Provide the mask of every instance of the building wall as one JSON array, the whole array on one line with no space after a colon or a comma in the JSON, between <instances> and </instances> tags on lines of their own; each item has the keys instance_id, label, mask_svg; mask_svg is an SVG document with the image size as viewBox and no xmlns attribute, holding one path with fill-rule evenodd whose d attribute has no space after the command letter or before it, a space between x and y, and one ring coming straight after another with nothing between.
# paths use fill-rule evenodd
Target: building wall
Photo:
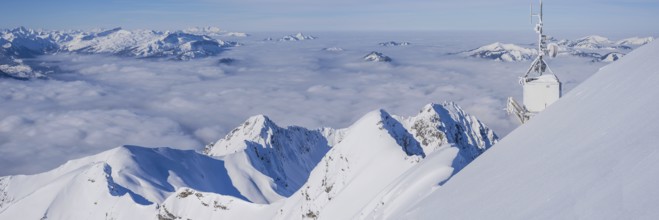
<instances>
[{"instance_id":1,"label":"building wall","mask_svg":"<svg viewBox=\"0 0 659 220\"><path fill-rule=\"evenodd\" d=\"M528 111L535 113L543 110L554 102L560 98L561 92L560 83L557 81L533 81L526 83L523 87L523 100L524 104Z\"/></svg>"}]
</instances>

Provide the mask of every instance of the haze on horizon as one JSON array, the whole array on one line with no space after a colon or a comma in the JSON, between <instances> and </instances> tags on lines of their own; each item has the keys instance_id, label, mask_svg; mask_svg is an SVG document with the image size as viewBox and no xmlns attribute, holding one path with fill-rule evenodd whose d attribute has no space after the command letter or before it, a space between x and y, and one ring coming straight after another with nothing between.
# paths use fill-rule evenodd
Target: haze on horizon
<instances>
[{"instance_id":1,"label":"haze on horizon","mask_svg":"<svg viewBox=\"0 0 659 220\"><path fill-rule=\"evenodd\" d=\"M229 31L356 31L455 30L528 30L531 25L529 17L529 1L511 0L488 1L484 0L456 1L447 1L411 0L413 1L373 0L354 1L344 0L324 0L312 1L290 0L269 1L265 0L149 0L137 1L121 0L99 1L67 0L61 1L26 0L5 2L0 9L0 20L4 20L0 28L11 28L22 26L33 28L58 29L85 29L121 27L131 29L139 28L172 30L198 26L217 26ZM630 33L642 35L658 35L654 22L659 20L659 2L652 0L608 0L604 1L586 0L582 1L554 0L546 0L544 3L546 16L545 21L548 29L604 34Z\"/></svg>"}]
</instances>

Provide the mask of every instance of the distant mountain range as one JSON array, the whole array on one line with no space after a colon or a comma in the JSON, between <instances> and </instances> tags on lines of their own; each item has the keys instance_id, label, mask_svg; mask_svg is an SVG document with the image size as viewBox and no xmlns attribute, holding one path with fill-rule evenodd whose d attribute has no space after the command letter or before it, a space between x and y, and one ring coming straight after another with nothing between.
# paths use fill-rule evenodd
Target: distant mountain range
<instances>
[{"instance_id":1,"label":"distant mountain range","mask_svg":"<svg viewBox=\"0 0 659 220\"><path fill-rule=\"evenodd\" d=\"M306 35L302 33L296 33L298 34L286 35L278 39L276 41L285 42L286 41L297 41L312 40L317 39L317 37L309 35ZM275 41L273 38L269 37L269 38L264 39L264 41Z\"/></svg>"},{"instance_id":2,"label":"distant mountain range","mask_svg":"<svg viewBox=\"0 0 659 220\"><path fill-rule=\"evenodd\" d=\"M36 78L44 76L42 72L34 70L22 60L40 55L66 52L71 53L96 54L108 54L141 58L165 58L179 60L186 60L217 55L227 48L239 46L238 42L224 41L207 36L180 31L170 32L165 32L149 30L126 30L118 28L108 30L87 32L79 31L40 31L21 27L14 29L0 31L0 75L16 78ZM196 33L213 33L208 30L204 31L196 31Z\"/></svg>"},{"instance_id":3,"label":"distant mountain range","mask_svg":"<svg viewBox=\"0 0 659 220\"><path fill-rule=\"evenodd\" d=\"M148 148L133 146L123 146L95 155L71 161L51 171L29 176L21 175L0 177L0 219L264 219L318 218L343 219L361 216L386 216L388 212L408 209L497 142L497 136L477 119L452 103L426 105L415 117L398 117L381 110L370 112L346 129L310 129L294 126L282 128L263 115L251 117L220 140L208 145L202 153L164 148Z\"/></svg>"},{"instance_id":4,"label":"distant mountain range","mask_svg":"<svg viewBox=\"0 0 659 220\"><path fill-rule=\"evenodd\" d=\"M634 37L620 40L615 42L601 36L593 35L573 40L559 40L550 38L548 43L558 45L558 55L569 55L589 58L594 62L612 62L623 56L630 51L638 47L646 44L654 40L653 36L644 38ZM529 48L513 44L505 44L497 42L492 44L486 45L475 49L456 53L465 56L488 59L507 62L526 61L533 59L538 53L535 48Z\"/></svg>"}]
</instances>

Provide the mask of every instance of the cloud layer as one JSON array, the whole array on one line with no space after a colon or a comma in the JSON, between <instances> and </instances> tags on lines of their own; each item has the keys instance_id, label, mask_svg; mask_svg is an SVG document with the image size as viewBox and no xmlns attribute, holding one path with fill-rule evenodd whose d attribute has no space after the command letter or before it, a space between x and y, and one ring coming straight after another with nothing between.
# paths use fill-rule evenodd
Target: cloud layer
<instances>
[{"instance_id":1,"label":"cloud layer","mask_svg":"<svg viewBox=\"0 0 659 220\"><path fill-rule=\"evenodd\" d=\"M311 128L324 127L346 127L366 113L380 107L399 115L413 115L424 105L431 102L455 101L470 113L477 116L502 137L516 127L515 120L504 113L505 100L508 96L521 97L521 89L516 80L526 70L528 63L507 63L459 57L447 53L471 49L499 39L497 34L452 33L407 33L315 34L320 39L300 42L263 42L264 37L281 37L277 34L259 34L243 39L245 46L234 48L216 57L184 62L113 57L93 55L70 55L62 54L40 57L37 61L50 65L57 65L62 70L51 75L52 79L27 81L0 80L0 98L3 104L0 108L0 168L0 175L35 173L51 169L67 160L84 156L124 144L148 146L166 146L184 149L201 149L205 144L218 139L250 116L264 113L281 125L299 125ZM588 59L561 57L550 63L568 91L604 64L591 63ZM372 51L379 51L393 59L392 63L371 63L362 61L362 57ZM384 47L377 44L393 40L411 42L408 46ZM236 60L228 65L217 62L223 57ZM340 47L343 51L325 51L329 47Z\"/></svg>"}]
</instances>

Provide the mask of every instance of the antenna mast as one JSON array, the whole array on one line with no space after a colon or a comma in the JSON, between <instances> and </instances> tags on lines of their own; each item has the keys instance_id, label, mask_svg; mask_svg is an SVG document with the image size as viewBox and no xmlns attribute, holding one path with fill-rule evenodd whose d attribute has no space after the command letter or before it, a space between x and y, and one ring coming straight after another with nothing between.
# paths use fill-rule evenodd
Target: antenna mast
<instances>
[{"instance_id":1,"label":"antenna mast","mask_svg":"<svg viewBox=\"0 0 659 220\"><path fill-rule=\"evenodd\" d=\"M547 45L547 36L543 34L543 7L542 0L540 0L540 6L539 13L533 14L533 6L531 3L531 21L537 17L537 23L535 26L535 31L538 35L538 55L532 63L524 76L520 78L519 82L523 88L523 105L520 104L510 96L507 101L507 109L508 113L513 114L518 118L521 123L524 123L560 98L562 94L562 84L558 78L548 66L544 58L545 56L556 57L558 48L556 44ZM551 74L545 74L547 70Z\"/></svg>"},{"instance_id":2,"label":"antenna mast","mask_svg":"<svg viewBox=\"0 0 659 220\"><path fill-rule=\"evenodd\" d=\"M551 70L548 66L544 59L544 56L549 54L549 51L547 49L547 36L543 34L543 7L542 0L540 0L540 6L539 13L534 14L532 4L531 7L531 21L535 16L539 22L535 26L535 32L538 33L538 56L532 63L532 64L520 81L522 84L528 81L529 75L534 72L538 76L543 75L547 70L553 74Z\"/></svg>"}]
</instances>

